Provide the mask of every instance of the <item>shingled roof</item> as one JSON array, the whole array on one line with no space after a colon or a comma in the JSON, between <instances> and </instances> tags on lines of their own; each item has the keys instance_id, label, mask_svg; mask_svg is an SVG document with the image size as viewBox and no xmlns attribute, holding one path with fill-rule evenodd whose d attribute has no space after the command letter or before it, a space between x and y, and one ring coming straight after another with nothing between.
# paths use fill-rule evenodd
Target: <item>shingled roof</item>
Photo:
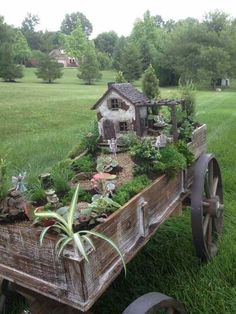
<instances>
[{"instance_id":1,"label":"shingled roof","mask_svg":"<svg viewBox=\"0 0 236 314\"><path fill-rule=\"evenodd\" d=\"M100 98L92 108L92 109L96 109L96 108L107 95L112 90L116 91L118 94L126 99L134 105L139 106L147 103L148 101L147 97L133 86L131 83L108 83L108 89L104 95Z\"/></svg>"}]
</instances>

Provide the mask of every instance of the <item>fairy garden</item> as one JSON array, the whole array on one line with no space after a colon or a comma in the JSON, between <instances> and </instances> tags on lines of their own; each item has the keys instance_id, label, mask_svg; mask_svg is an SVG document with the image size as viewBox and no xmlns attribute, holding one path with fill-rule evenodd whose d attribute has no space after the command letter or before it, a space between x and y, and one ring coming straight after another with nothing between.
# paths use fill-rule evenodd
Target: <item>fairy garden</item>
<instances>
[{"instance_id":1,"label":"fairy garden","mask_svg":"<svg viewBox=\"0 0 236 314\"><path fill-rule=\"evenodd\" d=\"M32 181L27 182L27 173L20 173L12 178L11 186L9 186L8 166L6 161L2 159L0 165L0 223L15 223L24 220L35 226L50 228L54 226L60 217L66 220L70 214L71 206L69 206L74 195L72 232L87 231L106 221L111 214L122 206L156 179L164 174L171 177L191 165L194 157L187 144L191 142L193 130L199 126L194 120L194 102L190 96L184 99L169 99L149 100L129 83L114 84L110 83L106 92L91 109L97 111L97 120L89 133L84 135L81 140L68 155L66 159L59 162L51 168L49 172L40 175Z\"/></svg>"}]
</instances>

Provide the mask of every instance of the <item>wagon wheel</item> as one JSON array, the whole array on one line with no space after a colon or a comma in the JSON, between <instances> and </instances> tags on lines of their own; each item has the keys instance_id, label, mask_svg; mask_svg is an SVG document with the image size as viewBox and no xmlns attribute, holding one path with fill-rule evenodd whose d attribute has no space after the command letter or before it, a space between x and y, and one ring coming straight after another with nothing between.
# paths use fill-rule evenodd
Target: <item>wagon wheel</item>
<instances>
[{"instance_id":1,"label":"wagon wheel","mask_svg":"<svg viewBox=\"0 0 236 314\"><path fill-rule=\"evenodd\" d=\"M224 212L223 189L220 168L216 158L211 154L202 154L195 165L194 176L192 188L191 205L192 230L193 240L197 255L200 258L205 262L215 256L217 252L217 239L222 230L224 217Z\"/></svg>"},{"instance_id":2,"label":"wagon wheel","mask_svg":"<svg viewBox=\"0 0 236 314\"><path fill-rule=\"evenodd\" d=\"M125 310L122 314L159 314L163 313L172 314L185 314L187 313L184 306L179 302L172 298L160 293L154 292L143 295L130 304Z\"/></svg>"}]
</instances>

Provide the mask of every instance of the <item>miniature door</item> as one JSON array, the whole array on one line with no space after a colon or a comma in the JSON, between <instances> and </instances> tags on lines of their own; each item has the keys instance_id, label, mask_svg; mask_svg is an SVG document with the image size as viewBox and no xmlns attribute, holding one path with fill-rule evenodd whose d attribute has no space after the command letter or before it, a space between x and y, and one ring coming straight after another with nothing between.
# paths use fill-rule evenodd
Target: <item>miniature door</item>
<instances>
[{"instance_id":1,"label":"miniature door","mask_svg":"<svg viewBox=\"0 0 236 314\"><path fill-rule=\"evenodd\" d=\"M116 134L114 124L112 120L104 120L103 123L103 134L104 140L110 140L108 139L116 138Z\"/></svg>"}]
</instances>

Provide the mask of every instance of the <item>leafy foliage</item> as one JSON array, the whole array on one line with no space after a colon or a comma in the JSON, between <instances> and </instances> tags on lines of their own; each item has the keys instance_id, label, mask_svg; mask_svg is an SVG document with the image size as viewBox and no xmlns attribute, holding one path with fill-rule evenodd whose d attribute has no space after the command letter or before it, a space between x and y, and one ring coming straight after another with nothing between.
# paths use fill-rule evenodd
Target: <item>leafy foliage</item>
<instances>
[{"instance_id":1,"label":"leafy foliage","mask_svg":"<svg viewBox=\"0 0 236 314\"><path fill-rule=\"evenodd\" d=\"M190 121L194 121L194 119L196 111L196 100L194 92L195 88L192 82L187 82L184 84L181 83L181 81L179 81L179 88L181 92L181 98L185 99L185 102L183 106L183 110L185 111L187 119Z\"/></svg>"},{"instance_id":2,"label":"leafy foliage","mask_svg":"<svg viewBox=\"0 0 236 314\"><path fill-rule=\"evenodd\" d=\"M98 214L96 215L100 215L106 213L106 214L114 212L116 210L122 206L109 197L108 196L96 194L96 195L93 196L91 205L90 203L88 207L88 208L82 211L81 212L82 215L85 215L90 216L92 212Z\"/></svg>"},{"instance_id":3,"label":"leafy foliage","mask_svg":"<svg viewBox=\"0 0 236 314\"><path fill-rule=\"evenodd\" d=\"M91 35L93 28L91 23L83 13L79 12L73 12L75 13L67 14L66 14L61 24L61 32L67 35L69 35L76 29L78 21L82 24L81 25L83 31L86 35L88 37Z\"/></svg>"},{"instance_id":4,"label":"leafy foliage","mask_svg":"<svg viewBox=\"0 0 236 314\"><path fill-rule=\"evenodd\" d=\"M45 54L40 59L38 65L37 70L35 73L38 78L42 78L45 82L51 83L55 80L62 77L63 74L62 69L62 65L60 64L55 60L51 57Z\"/></svg>"},{"instance_id":5,"label":"leafy foliage","mask_svg":"<svg viewBox=\"0 0 236 314\"><path fill-rule=\"evenodd\" d=\"M94 39L95 47L100 51L109 55L110 56L112 56L114 52L114 49L118 40L118 35L113 31L109 31L111 32L104 32L100 34Z\"/></svg>"},{"instance_id":6,"label":"leafy foliage","mask_svg":"<svg viewBox=\"0 0 236 314\"><path fill-rule=\"evenodd\" d=\"M58 164L57 164L52 168L51 175L53 183L53 185L57 194L59 195L63 195L70 190L69 181L72 178L73 174L72 170L65 164L60 163Z\"/></svg>"},{"instance_id":7,"label":"leafy foliage","mask_svg":"<svg viewBox=\"0 0 236 314\"><path fill-rule=\"evenodd\" d=\"M64 39L64 43L65 49L68 55L72 56L80 62L85 53L86 50L89 43L87 38L82 28L81 22L78 20L75 28L70 35L65 36Z\"/></svg>"},{"instance_id":8,"label":"leafy foliage","mask_svg":"<svg viewBox=\"0 0 236 314\"><path fill-rule=\"evenodd\" d=\"M115 82L118 83L126 83L126 80L125 79L122 71L118 71L115 77Z\"/></svg>"},{"instance_id":9,"label":"leafy foliage","mask_svg":"<svg viewBox=\"0 0 236 314\"><path fill-rule=\"evenodd\" d=\"M155 161L156 160L160 157L160 152L156 149L151 141L152 140L146 139L141 139L143 140L139 140L135 145L131 146L130 153L134 160L134 161L138 162L142 162L146 163Z\"/></svg>"},{"instance_id":10,"label":"leafy foliage","mask_svg":"<svg viewBox=\"0 0 236 314\"><path fill-rule=\"evenodd\" d=\"M149 100L157 98L160 93L159 90L159 82L155 73L155 71L151 64L150 64L146 70L145 71L142 78L142 90Z\"/></svg>"},{"instance_id":11,"label":"leafy foliage","mask_svg":"<svg viewBox=\"0 0 236 314\"><path fill-rule=\"evenodd\" d=\"M91 155L85 155L76 160L72 162L71 167L72 170L78 172L89 172L94 171L95 167L95 163L94 160Z\"/></svg>"},{"instance_id":12,"label":"leafy foliage","mask_svg":"<svg viewBox=\"0 0 236 314\"><path fill-rule=\"evenodd\" d=\"M45 204L47 200L46 199L46 195L44 190L39 179L37 179L34 178L29 180L27 188L28 188L27 193L28 198L34 203L35 203L39 206Z\"/></svg>"},{"instance_id":13,"label":"leafy foliage","mask_svg":"<svg viewBox=\"0 0 236 314\"><path fill-rule=\"evenodd\" d=\"M79 199L81 202L85 202L90 203L92 200L92 195L88 192L80 188L78 194ZM69 190L61 200L64 206L69 204L75 192L75 188L73 188Z\"/></svg>"},{"instance_id":14,"label":"leafy foliage","mask_svg":"<svg viewBox=\"0 0 236 314\"><path fill-rule=\"evenodd\" d=\"M180 153L174 145L168 145L160 151L160 156L153 166L153 170L160 173L165 173L170 176L173 177L179 171L185 168L187 165L185 157Z\"/></svg>"},{"instance_id":15,"label":"leafy foliage","mask_svg":"<svg viewBox=\"0 0 236 314\"><path fill-rule=\"evenodd\" d=\"M1 43L0 52L0 77L5 81L12 82L16 81L14 80L23 77L23 71L22 66L15 64L15 59L14 61L15 56L12 43L6 42L2 44Z\"/></svg>"},{"instance_id":16,"label":"leafy foliage","mask_svg":"<svg viewBox=\"0 0 236 314\"><path fill-rule=\"evenodd\" d=\"M128 82L131 82L140 78L142 72L140 60L140 54L137 48L133 43L129 42L127 46L124 48L121 59L120 68L125 78Z\"/></svg>"},{"instance_id":17,"label":"leafy foliage","mask_svg":"<svg viewBox=\"0 0 236 314\"><path fill-rule=\"evenodd\" d=\"M180 153L185 157L187 166L190 166L194 160L194 156L192 152L189 149L186 142L182 141L183 140L178 140L175 144L175 146L177 149L179 153Z\"/></svg>"},{"instance_id":18,"label":"leafy foliage","mask_svg":"<svg viewBox=\"0 0 236 314\"><path fill-rule=\"evenodd\" d=\"M85 51L83 56L81 59L80 67L78 68L79 72L78 77L79 78L85 81L86 84L90 85L95 81L101 79L102 75L99 68L99 64L94 46L91 42L86 46Z\"/></svg>"},{"instance_id":19,"label":"leafy foliage","mask_svg":"<svg viewBox=\"0 0 236 314\"><path fill-rule=\"evenodd\" d=\"M182 124L181 122L181 125L179 129L179 139L181 139L187 142L189 142L191 139L193 130L193 126L191 122L189 122L186 118Z\"/></svg>"},{"instance_id":20,"label":"leafy foliage","mask_svg":"<svg viewBox=\"0 0 236 314\"><path fill-rule=\"evenodd\" d=\"M116 190L113 196L113 200L118 203L122 205L123 205L130 199L134 196L141 191L151 183L151 181L146 175L142 175L136 177L130 181L124 184L119 188Z\"/></svg>"}]
</instances>

